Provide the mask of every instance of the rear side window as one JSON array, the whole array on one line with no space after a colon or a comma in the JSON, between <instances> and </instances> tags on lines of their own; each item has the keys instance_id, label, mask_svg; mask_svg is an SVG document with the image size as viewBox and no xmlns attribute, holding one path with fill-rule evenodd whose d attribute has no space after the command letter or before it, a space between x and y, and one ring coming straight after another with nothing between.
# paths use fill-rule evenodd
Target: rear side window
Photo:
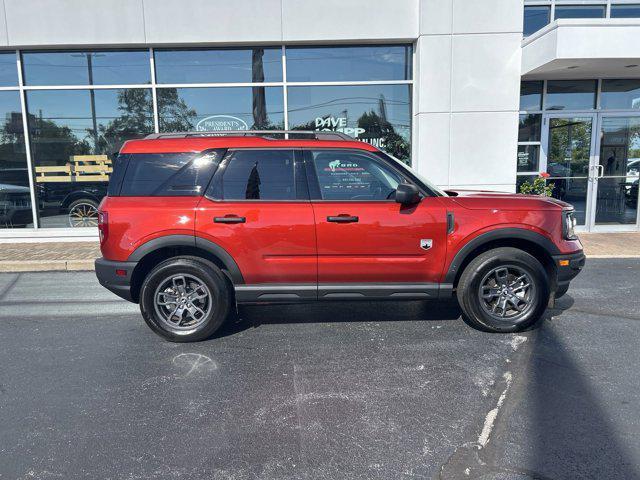
<instances>
[{"instance_id":1,"label":"rear side window","mask_svg":"<svg viewBox=\"0 0 640 480\"><path fill-rule=\"evenodd\" d=\"M339 201L373 201L394 200L396 188L404 180L396 172L381 163L367 154L344 150L337 150L333 151L308 151L317 177L321 199Z\"/></svg>"},{"instance_id":2,"label":"rear side window","mask_svg":"<svg viewBox=\"0 0 640 480\"><path fill-rule=\"evenodd\" d=\"M223 151L218 149L204 152L186 153L130 154L120 193L121 196L200 196L204 191L220 161Z\"/></svg>"},{"instance_id":3,"label":"rear side window","mask_svg":"<svg viewBox=\"0 0 640 480\"><path fill-rule=\"evenodd\" d=\"M294 152L290 150L238 150L229 152L224 166L216 176L207 194L208 197L220 200L292 200L296 199L294 167Z\"/></svg>"},{"instance_id":4,"label":"rear side window","mask_svg":"<svg viewBox=\"0 0 640 480\"><path fill-rule=\"evenodd\" d=\"M117 155L113 161L113 171L110 176L107 195L111 196L118 196L120 192L123 179L125 175L129 154L123 154L121 155Z\"/></svg>"}]
</instances>

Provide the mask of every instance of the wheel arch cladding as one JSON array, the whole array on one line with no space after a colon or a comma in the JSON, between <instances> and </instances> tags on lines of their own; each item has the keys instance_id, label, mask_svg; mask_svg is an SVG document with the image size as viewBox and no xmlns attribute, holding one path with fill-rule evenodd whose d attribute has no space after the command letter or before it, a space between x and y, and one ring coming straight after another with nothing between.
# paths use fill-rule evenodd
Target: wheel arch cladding
<instances>
[{"instance_id":1,"label":"wheel arch cladding","mask_svg":"<svg viewBox=\"0 0 640 480\"><path fill-rule=\"evenodd\" d=\"M521 228L504 228L490 231L482 234L469 241L457 252L448 268L444 282L457 286L460 276L468 264L478 255L493 248L506 247L518 248L531 254L542 263L551 281L555 283L555 266L552 256L560 253L557 247L551 240L539 233Z\"/></svg>"},{"instance_id":2,"label":"wheel arch cladding","mask_svg":"<svg viewBox=\"0 0 640 480\"><path fill-rule=\"evenodd\" d=\"M131 291L133 299L138 302L140 289L146 275L159 263L172 257L185 256L198 257L209 261L216 265L227 277L232 285L244 284L244 279L236 262L226 250L214 242L198 237L187 235L169 235L151 240L138 247L129 257L127 261L138 262L131 277Z\"/></svg>"}]
</instances>

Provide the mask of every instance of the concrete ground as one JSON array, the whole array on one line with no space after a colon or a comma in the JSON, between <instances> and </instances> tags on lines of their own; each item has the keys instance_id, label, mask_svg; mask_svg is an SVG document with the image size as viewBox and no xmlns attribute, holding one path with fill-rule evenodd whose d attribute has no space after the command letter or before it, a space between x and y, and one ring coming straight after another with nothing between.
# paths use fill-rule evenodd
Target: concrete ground
<instances>
[{"instance_id":1,"label":"concrete ground","mask_svg":"<svg viewBox=\"0 0 640 480\"><path fill-rule=\"evenodd\" d=\"M194 344L174 344L163 341L146 327L136 308L99 287L91 272L56 272L0 274L0 479L145 479L164 478L205 479L390 479L394 478L485 479L640 479L640 350L640 259L592 260L540 327L521 334L498 335L476 332L461 321L456 303L340 303L319 305L242 308L240 319L211 340Z\"/></svg>"}]
</instances>

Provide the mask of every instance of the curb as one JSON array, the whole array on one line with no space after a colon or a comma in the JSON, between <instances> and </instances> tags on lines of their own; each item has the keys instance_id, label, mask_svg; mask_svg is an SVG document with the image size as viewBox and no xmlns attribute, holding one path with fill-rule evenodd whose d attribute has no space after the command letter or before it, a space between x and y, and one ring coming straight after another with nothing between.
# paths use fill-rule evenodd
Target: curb
<instances>
[{"instance_id":1,"label":"curb","mask_svg":"<svg viewBox=\"0 0 640 480\"><path fill-rule=\"evenodd\" d=\"M26 261L0 261L0 272L8 273L11 272L26 272L49 271L94 271L94 260L28 260Z\"/></svg>"}]
</instances>

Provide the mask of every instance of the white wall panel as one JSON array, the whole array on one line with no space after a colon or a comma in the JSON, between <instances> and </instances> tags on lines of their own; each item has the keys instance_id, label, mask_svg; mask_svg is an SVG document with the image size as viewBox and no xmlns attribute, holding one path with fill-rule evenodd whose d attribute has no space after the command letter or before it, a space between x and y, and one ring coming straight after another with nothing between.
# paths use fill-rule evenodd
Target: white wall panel
<instances>
[{"instance_id":1,"label":"white wall panel","mask_svg":"<svg viewBox=\"0 0 640 480\"><path fill-rule=\"evenodd\" d=\"M183 43L196 42L205 43L216 42L225 43L278 42L282 41L281 0L237 0L231 1L191 0L186 1L164 0L145 0L145 17L147 33L147 41L151 43Z\"/></svg>"},{"instance_id":2,"label":"white wall panel","mask_svg":"<svg viewBox=\"0 0 640 480\"><path fill-rule=\"evenodd\" d=\"M484 32L482 33L522 33L524 5L522 0L453 0L453 34Z\"/></svg>"},{"instance_id":3,"label":"white wall panel","mask_svg":"<svg viewBox=\"0 0 640 480\"><path fill-rule=\"evenodd\" d=\"M452 111L486 111L517 110L519 100L519 85L521 62L521 34L483 34L479 35L453 35L452 76Z\"/></svg>"},{"instance_id":4,"label":"white wall panel","mask_svg":"<svg viewBox=\"0 0 640 480\"><path fill-rule=\"evenodd\" d=\"M449 181L450 131L450 115L447 113L421 113L413 117L414 122L417 122L417 136L414 140L417 144L417 157L413 167L433 183L443 186L447 185Z\"/></svg>"},{"instance_id":5,"label":"white wall panel","mask_svg":"<svg viewBox=\"0 0 640 480\"><path fill-rule=\"evenodd\" d=\"M453 0L420 0L420 35L447 34L452 34L453 12Z\"/></svg>"},{"instance_id":6,"label":"white wall panel","mask_svg":"<svg viewBox=\"0 0 640 480\"><path fill-rule=\"evenodd\" d=\"M324 0L320 2L293 0L282 0L283 39L290 42L311 41L382 40L417 39L419 27L418 0L373 1L369 0Z\"/></svg>"},{"instance_id":7,"label":"white wall panel","mask_svg":"<svg viewBox=\"0 0 640 480\"><path fill-rule=\"evenodd\" d=\"M470 112L468 113L456 113L451 116L451 149L450 172L449 178L452 185L471 185L475 184L492 185L515 185L516 168L518 112L490 112L486 113Z\"/></svg>"},{"instance_id":8,"label":"white wall panel","mask_svg":"<svg viewBox=\"0 0 640 480\"><path fill-rule=\"evenodd\" d=\"M452 37L448 35L420 36L417 45L418 69L416 78L418 102L418 112L448 112L451 108L451 53Z\"/></svg>"},{"instance_id":9,"label":"white wall panel","mask_svg":"<svg viewBox=\"0 0 640 480\"><path fill-rule=\"evenodd\" d=\"M109 44L140 44L145 42L144 22L142 0L84 0L80 1L58 0L4 0L5 6L8 44L18 46L41 46L86 44L90 45Z\"/></svg>"}]
</instances>

